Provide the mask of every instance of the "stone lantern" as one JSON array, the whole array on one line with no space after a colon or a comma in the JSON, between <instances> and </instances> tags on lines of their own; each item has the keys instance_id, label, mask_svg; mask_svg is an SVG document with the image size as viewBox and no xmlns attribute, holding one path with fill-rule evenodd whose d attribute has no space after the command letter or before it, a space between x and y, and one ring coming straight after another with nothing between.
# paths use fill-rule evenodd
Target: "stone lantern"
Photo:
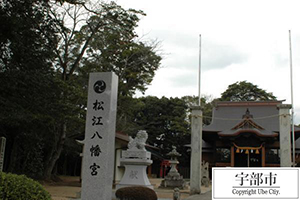
<instances>
[{"instance_id":1,"label":"stone lantern","mask_svg":"<svg viewBox=\"0 0 300 200\"><path fill-rule=\"evenodd\" d=\"M165 178L162 182L160 186L162 188L178 188L182 189L186 188L186 184L182 177L179 173L176 167L179 163L177 157L180 157L181 155L182 154L178 153L175 146L172 146L173 150L167 154L167 155L171 157L171 159L169 162L171 166L171 168L169 172Z\"/></svg>"}]
</instances>

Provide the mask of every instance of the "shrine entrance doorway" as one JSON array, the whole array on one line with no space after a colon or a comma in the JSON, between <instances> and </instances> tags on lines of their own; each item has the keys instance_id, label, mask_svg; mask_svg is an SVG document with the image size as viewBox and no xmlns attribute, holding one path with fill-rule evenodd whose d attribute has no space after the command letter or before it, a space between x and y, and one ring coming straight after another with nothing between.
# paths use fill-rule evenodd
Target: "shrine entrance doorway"
<instances>
[{"instance_id":1,"label":"shrine entrance doorway","mask_svg":"<svg viewBox=\"0 0 300 200\"><path fill-rule=\"evenodd\" d=\"M234 162L234 166L237 167L262 167L262 157L260 153L259 154L255 153L257 151L250 150L249 149L247 153L245 150L240 150L240 152L239 153L235 153L234 158L235 156Z\"/></svg>"},{"instance_id":2,"label":"shrine entrance doorway","mask_svg":"<svg viewBox=\"0 0 300 200\"><path fill-rule=\"evenodd\" d=\"M244 134L237 138L236 138L234 142L232 142L232 148L231 153L232 157L231 164L232 167L264 167L265 165L265 143L261 141L256 137L252 134L247 133L249 134Z\"/></svg>"}]
</instances>

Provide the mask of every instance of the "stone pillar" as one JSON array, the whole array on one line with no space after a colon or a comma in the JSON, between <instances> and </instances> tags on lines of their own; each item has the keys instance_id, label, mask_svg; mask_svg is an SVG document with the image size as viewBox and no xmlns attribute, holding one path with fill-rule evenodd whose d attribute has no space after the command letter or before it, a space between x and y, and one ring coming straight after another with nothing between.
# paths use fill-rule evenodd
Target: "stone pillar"
<instances>
[{"instance_id":1,"label":"stone pillar","mask_svg":"<svg viewBox=\"0 0 300 200\"><path fill-rule=\"evenodd\" d=\"M112 193L115 147L115 136L116 118L117 106L118 84L118 76L111 72L104 72L100 73L90 73L89 79L88 98L87 106L86 125L83 153L82 188L81 199L86 200L94 200L98 199L105 200L111 200Z\"/></svg>"},{"instance_id":2,"label":"stone pillar","mask_svg":"<svg viewBox=\"0 0 300 200\"><path fill-rule=\"evenodd\" d=\"M199 105L194 107L192 107L191 130L191 165L190 186L190 194L192 195L197 194L201 194L201 172L202 152L202 111Z\"/></svg>"},{"instance_id":3,"label":"stone pillar","mask_svg":"<svg viewBox=\"0 0 300 200\"><path fill-rule=\"evenodd\" d=\"M289 104L281 104L277 106L279 110L279 125L280 137L279 135L280 141L280 166L283 167L291 167L292 164L291 159L291 137L290 139L291 133L291 120L290 113L291 105Z\"/></svg>"}]
</instances>

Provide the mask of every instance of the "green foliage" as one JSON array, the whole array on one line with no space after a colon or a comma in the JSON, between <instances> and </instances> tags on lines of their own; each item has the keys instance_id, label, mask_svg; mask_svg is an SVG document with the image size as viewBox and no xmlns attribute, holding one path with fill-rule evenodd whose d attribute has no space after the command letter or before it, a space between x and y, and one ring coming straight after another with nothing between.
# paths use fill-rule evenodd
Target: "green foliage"
<instances>
[{"instance_id":1,"label":"green foliage","mask_svg":"<svg viewBox=\"0 0 300 200\"><path fill-rule=\"evenodd\" d=\"M16 160L14 164L14 172L20 174L25 174L29 177L31 178L40 179L43 177L44 163L44 144L43 139L42 139L38 137L40 136L33 132L29 134L28 132L27 134L23 132L19 134L15 138L14 142L19 145L15 145L15 154L18 155Z\"/></svg>"},{"instance_id":2,"label":"green foliage","mask_svg":"<svg viewBox=\"0 0 300 200\"><path fill-rule=\"evenodd\" d=\"M93 9L89 9L88 2L83 0L65 0L49 1L27 0L3 0L0 5L0 106L0 134L5 136L8 141L8 148L12 149L8 160L9 164L7 171L24 174L39 179L43 170L46 178L50 176L55 163L62 151L65 155L76 155L81 148L74 142L74 138L83 137L87 91L88 76L89 72L113 71L119 76L118 127L131 130L136 129L132 122L122 119L131 118L134 112L127 111L126 106L133 105L130 99L136 90L145 91L159 66L161 58L155 53L156 45L137 41L137 36L134 30L138 24L140 16L144 15L143 11L126 10L114 3L98 3Z\"/></svg>"},{"instance_id":3,"label":"green foliage","mask_svg":"<svg viewBox=\"0 0 300 200\"><path fill-rule=\"evenodd\" d=\"M228 86L227 90L221 94L221 98L218 100L225 101L261 101L276 100L276 97L271 93L269 93L262 89L258 88L258 86L251 83L249 82L244 81L240 82L237 82Z\"/></svg>"},{"instance_id":4,"label":"green foliage","mask_svg":"<svg viewBox=\"0 0 300 200\"><path fill-rule=\"evenodd\" d=\"M132 97L119 95L118 100L117 116L117 120L116 129L121 132L126 133L130 135L134 135L138 132L137 131L142 129L142 127L136 123L138 117L140 117L140 113L145 106L145 104L138 98L134 98Z\"/></svg>"},{"instance_id":5,"label":"green foliage","mask_svg":"<svg viewBox=\"0 0 300 200\"><path fill-rule=\"evenodd\" d=\"M26 1L22 0L10 1L5 0L1 2L1 21L5 24L0 24L5 26L0 28L0 86L0 105L2 109L0 115L0 125L5 119L5 124L15 127L21 125L32 122L41 116L45 116L47 110L42 107L49 96L49 91L54 83L53 78L53 69L51 69L51 61L54 57L55 44L55 29L52 21L47 14L49 7L45 2L41 1L28 0ZM44 37L49 34L51 37Z\"/></svg>"},{"instance_id":6,"label":"green foliage","mask_svg":"<svg viewBox=\"0 0 300 200\"><path fill-rule=\"evenodd\" d=\"M116 197L120 200L157 200L158 198L154 190L151 189L146 187L141 187L136 186L132 187L129 187L121 188L116 191Z\"/></svg>"},{"instance_id":7,"label":"green foliage","mask_svg":"<svg viewBox=\"0 0 300 200\"><path fill-rule=\"evenodd\" d=\"M90 40L86 47L86 56L83 57L78 71L84 76L90 72L98 72L113 71L119 76L119 95L124 96L131 96L138 90L144 92L153 79L156 70L159 68L161 57L155 52L157 43L153 43L149 44L136 41L137 36L134 30L136 28L139 21L139 16L144 14L142 11L126 10L112 2L108 4L103 4L104 14L98 15L94 15L89 18L87 25L83 26L76 34L74 41L74 46L70 46L75 52L70 56L78 55L81 51L80 47L84 45L89 38ZM90 37L93 30L94 34Z\"/></svg>"},{"instance_id":8,"label":"green foliage","mask_svg":"<svg viewBox=\"0 0 300 200\"><path fill-rule=\"evenodd\" d=\"M190 129L189 122L187 116L187 105L182 99L178 98L167 98L165 97L159 98L151 96L146 96L148 97L143 97L133 100L134 104L132 111L130 107L127 107L127 113L129 113L127 120L131 122L132 132L125 132L131 135L135 135L137 132L137 130L146 130L148 134L148 138L147 142L150 144L161 148L161 152L164 156L172 150L172 145L175 145L177 147L177 151L183 154L179 159L182 165L185 165L189 163L189 159L184 146L185 145L190 143Z\"/></svg>"},{"instance_id":9,"label":"green foliage","mask_svg":"<svg viewBox=\"0 0 300 200\"><path fill-rule=\"evenodd\" d=\"M156 54L153 46L141 43L135 43L132 39L126 42L122 41L102 40L100 41L110 43L115 42L113 47L109 46L108 48L98 49L93 49L93 51L102 51L102 54L97 57L93 60L90 59L85 61L83 71L85 67L90 71L91 68L97 71L114 71L118 75L119 79L119 94L123 96L132 96L138 90L142 92L146 91L146 86L150 84L153 79L155 72L159 67L161 59L161 57ZM123 36L117 36L121 38ZM99 46L96 48L100 48Z\"/></svg>"},{"instance_id":10,"label":"green foliage","mask_svg":"<svg viewBox=\"0 0 300 200\"><path fill-rule=\"evenodd\" d=\"M212 111L213 105L213 101L211 97L209 96L203 96L205 97L201 97L201 106L204 118L203 119L203 124L208 125L211 123ZM189 115L189 119L190 121L191 107L197 105L198 105L199 101L198 97L194 96L185 96L181 99L184 100L189 109L188 108L187 115Z\"/></svg>"},{"instance_id":11,"label":"green foliage","mask_svg":"<svg viewBox=\"0 0 300 200\"><path fill-rule=\"evenodd\" d=\"M8 174L0 172L0 199L7 200L51 200L51 197L49 193L37 182L23 175L17 175L8 173Z\"/></svg>"},{"instance_id":12,"label":"green foliage","mask_svg":"<svg viewBox=\"0 0 300 200\"><path fill-rule=\"evenodd\" d=\"M0 15L1 19L0 28L0 72L9 71L17 72L20 70L32 70L43 69L44 73L50 71L50 62L53 58L56 45L56 31L55 24L48 14L50 7L46 1L28 0L14 0L16 1L3 0L1 3Z\"/></svg>"},{"instance_id":13,"label":"green foliage","mask_svg":"<svg viewBox=\"0 0 300 200\"><path fill-rule=\"evenodd\" d=\"M84 131L83 127L85 118L84 114L86 106L87 86L89 73L94 72L101 72L114 71L119 77L119 92L118 109L122 105L126 104L126 97L130 97L138 90L145 91L146 87L152 81L155 71L159 66L161 58L154 52L155 47L141 42L136 42L137 35L134 30L137 26L140 16L145 14L141 11L131 10L125 10L120 6L113 2L107 3L102 2L96 5L97 9L89 10L86 5L71 5L65 3L57 9L53 8L53 17L63 23L59 23L60 37L60 44L56 50L56 56L55 65L58 73L64 83L64 88L71 88L71 90L63 90L61 97L62 105L65 105L66 110L63 110L63 117L61 118L60 131L54 134L58 141L53 144L51 154L49 158L50 165L47 165L46 174L47 178L51 170L62 151L62 147L68 138L83 135ZM81 9L86 9L89 13L88 18L83 19ZM124 109L121 108L118 114L119 116L124 116ZM123 128L125 123L118 121L118 126ZM64 17L71 16L68 20ZM124 98L125 103L121 102ZM80 23L81 27L77 26ZM73 24L69 26L66 24Z\"/></svg>"},{"instance_id":14,"label":"green foliage","mask_svg":"<svg viewBox=\"0 0 300 200\"><path fill-rule=\"evenodd\" d=\"M45 141L50 144L53 140L50 136L57 121L60 106L59 96L61 92L57 86L60 84L52 65L54 58L54 54L57 43L56 30L56 25L53 19L49 16L50 8L48 1L26 0L19 0L13 1L3 0L1 3L0 15L1 19L0 28L0 107L1 107L0 118L1 135L3 134L8 140L7 147L13 149L8 159L9 165L8 171L19 173L23 173L35 178L40 177L43 169L44 161L44 153Z\"/></svg>"}]
</instances>

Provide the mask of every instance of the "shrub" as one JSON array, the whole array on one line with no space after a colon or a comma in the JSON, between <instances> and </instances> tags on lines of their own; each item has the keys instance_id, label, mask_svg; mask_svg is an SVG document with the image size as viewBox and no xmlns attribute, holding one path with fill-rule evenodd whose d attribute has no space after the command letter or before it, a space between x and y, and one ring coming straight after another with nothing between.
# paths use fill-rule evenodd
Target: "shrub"
<instances>
[{"instance_id":1,"label":"shrub","mask_svg":"<svg viewBox=\"0 0 300 200\"><path fill-rule=\"evenodd\" d=\"M10 174L2 173L0 171L0 199L3 200L51 200L51 197L49 193L43 188L41 184L23 175Z\"/></svg>"},{"instance_id":2,"label":"shrub","mask_svg":"<svg viewBox=\"0 0 300 200\"><path fill-rule=\"evenodd\" d=\"M116 191L116 197L121 200L157 200L157 196L154 190L151 189L146 187L138 186L135 186L131 187L127 187L121 188Z\"/></svg>"}]
</instances>

